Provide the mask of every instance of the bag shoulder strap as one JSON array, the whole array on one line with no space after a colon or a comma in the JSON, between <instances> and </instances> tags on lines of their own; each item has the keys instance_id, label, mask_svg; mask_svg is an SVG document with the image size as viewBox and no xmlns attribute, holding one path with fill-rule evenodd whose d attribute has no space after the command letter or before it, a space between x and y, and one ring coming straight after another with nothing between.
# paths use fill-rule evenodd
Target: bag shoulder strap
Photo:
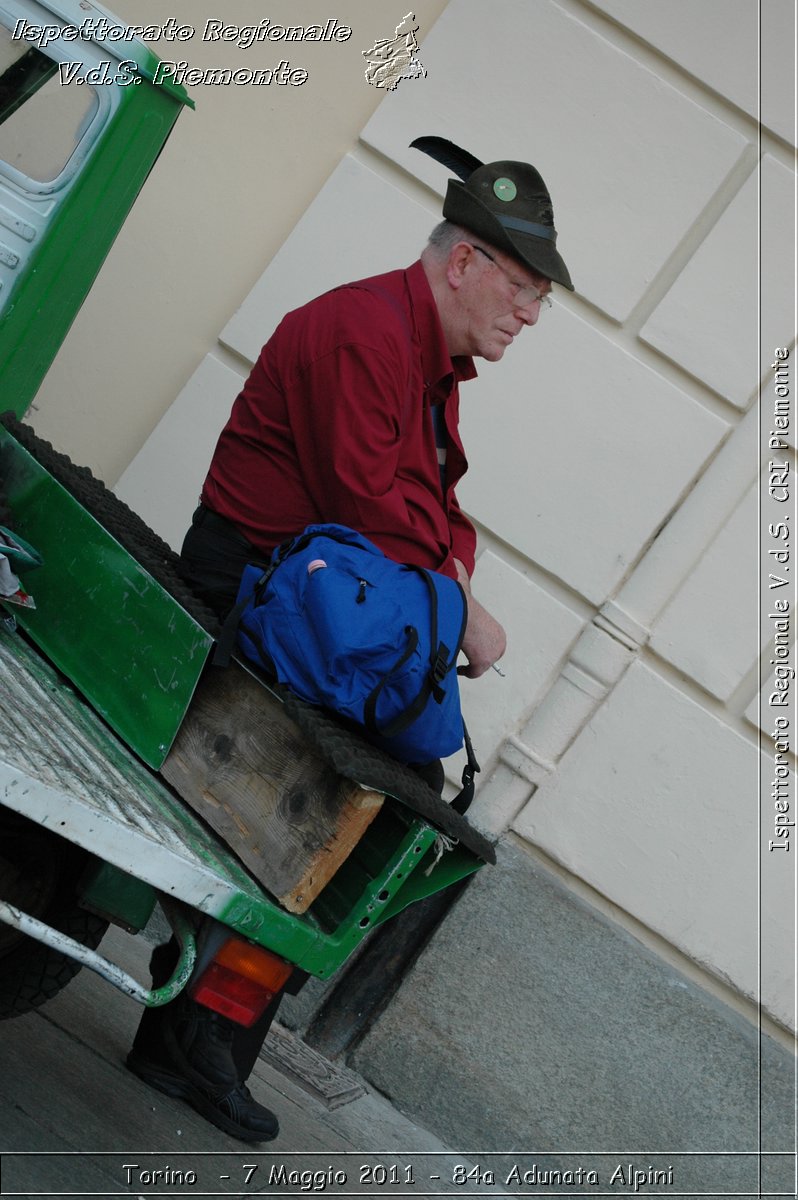
<instances>
[{"instance_id":1,"label":"bag shoulder strap","mask_svg":"<svg viewBox=\"0 0 798 1200\"><path fill-rule=\"evenodd\" d=\"M451 808L462 815L467 811L473 801L475 789L475 774L479 773L481 769L475 755L469 733L464 721L463 725L464 743L467 756L467 762L463 770L461 781L461 790L451 802Z\"/></svg>"},{"instance_id":2,"label":"bag shoulder strap","mask_svg":"<svg viewBox=\"0 0 798 1200\"><path fill-rule=\"evenodd\" d=\"M243 614L254 597L263 592L278 564L279 560L272 562L256 581L251 590L240 598L228 613L224 620L216 643L211 661L213 666L228 667L236 642L236 636Z\"/></svg>"}]
</instances>

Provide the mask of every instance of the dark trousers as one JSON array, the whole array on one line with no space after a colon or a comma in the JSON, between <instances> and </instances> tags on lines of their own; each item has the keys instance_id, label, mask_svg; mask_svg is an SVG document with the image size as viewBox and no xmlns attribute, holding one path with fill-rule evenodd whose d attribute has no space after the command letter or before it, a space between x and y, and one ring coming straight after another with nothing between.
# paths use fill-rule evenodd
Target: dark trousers
<instances>
[{"instance_id":1,"label":"dark trousers","mask_svg":"<svg viewBox=\"0 0 798 1200\"><path fill-rule=\"evenodd\" d=\"M200 505L193 514L192 523L185 537L181 551L181 563L184 576L194 592L210 606L220 617L224 617L235 602L243 570L249 562L267 565L264 556L226 519Z\"/></svg>"}]
</instances>

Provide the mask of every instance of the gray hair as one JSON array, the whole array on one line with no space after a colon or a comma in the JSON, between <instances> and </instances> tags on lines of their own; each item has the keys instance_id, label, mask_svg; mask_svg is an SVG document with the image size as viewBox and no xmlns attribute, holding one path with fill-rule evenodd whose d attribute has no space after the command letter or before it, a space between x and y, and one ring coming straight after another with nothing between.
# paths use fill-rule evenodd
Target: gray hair
<instances>
[{"instance_id":1,"label":"gray hair","mask_svg":"<svg viewBox=\"0 0 798 1200\"><path fill-rule=\"evenodd\" d=\"M442 259L447 257L451 250L460 241L470 241L471 235L463 228L445 219L433 229L428 238L428 246L436 252L436 256Z\"/></svg>"}]
</instances>

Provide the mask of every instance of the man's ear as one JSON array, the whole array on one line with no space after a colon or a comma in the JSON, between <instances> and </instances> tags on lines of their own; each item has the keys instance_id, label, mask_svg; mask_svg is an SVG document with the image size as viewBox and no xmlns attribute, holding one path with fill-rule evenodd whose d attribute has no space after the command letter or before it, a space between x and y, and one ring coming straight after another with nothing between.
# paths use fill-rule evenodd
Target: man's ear
<instances>
[{"instance_id":1,"label":"man's ear","mask_svg":"<svg viewBox=\"0 0 798 1200\"><path fill-rule=\"evenodd\" d=\"M449 285L455 290L460 287L464 279L466 269L471 259L471 248L469 244L463 241L456 244L451 251L446 266L446 275Z\"/></svg>"}]
</instances>

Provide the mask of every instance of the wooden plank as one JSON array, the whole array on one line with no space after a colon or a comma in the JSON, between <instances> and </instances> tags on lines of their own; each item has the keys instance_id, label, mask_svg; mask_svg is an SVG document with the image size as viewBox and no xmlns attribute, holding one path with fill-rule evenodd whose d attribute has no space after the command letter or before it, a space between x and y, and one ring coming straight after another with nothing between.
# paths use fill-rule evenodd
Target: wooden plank
<instances>
[{"instance_id":1,"label":"wooden plank","mask_svg":"<svg viewBox=\"0 0 798 1200\"><path fill-rule=\"evenodd\" d=\"M290 912L304 912L347 857L382 806L383 794L366 790L336 774L311 747L275 697L241 666L234 662L227 669L209 668L200 683L161 774L228 844L265 888Z\"/></svg>"}]
</instances>

